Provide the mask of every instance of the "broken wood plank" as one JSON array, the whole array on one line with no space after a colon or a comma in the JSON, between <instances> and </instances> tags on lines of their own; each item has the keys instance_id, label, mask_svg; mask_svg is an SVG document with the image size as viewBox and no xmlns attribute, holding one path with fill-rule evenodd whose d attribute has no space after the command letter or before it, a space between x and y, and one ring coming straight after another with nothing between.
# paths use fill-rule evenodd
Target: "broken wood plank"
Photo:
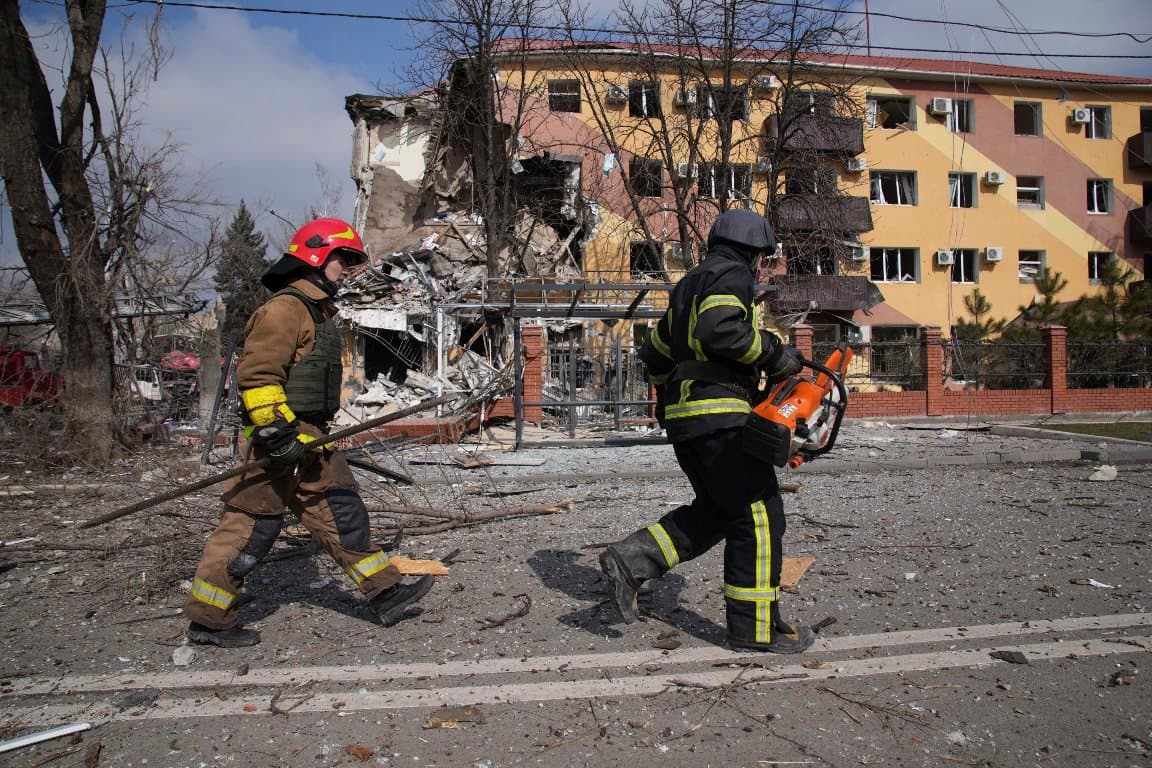
<instances>
[{"instance_id":1,"label":"broken wood plank","mask_svg":"<svg viewBox=\"0 0 1152 768\"><path fill-rule=\"evenodd\" d=\"M414 559L403 556L393 556L388 559L403 575L450 575L450 571L441 561L429 559Z\"/></svg>"},{"instance_id":2,"label":"broken wood plank","mask_svg":"<svg viewBox=\"0 0 1152 768\"><path fill-rule=\"evenodd\" d=\"M814 558L810 557L785 557L782 564L780 584L781 587L795 587L805 574L806 572L814 562Z\"/></svg>"}]
</instances>

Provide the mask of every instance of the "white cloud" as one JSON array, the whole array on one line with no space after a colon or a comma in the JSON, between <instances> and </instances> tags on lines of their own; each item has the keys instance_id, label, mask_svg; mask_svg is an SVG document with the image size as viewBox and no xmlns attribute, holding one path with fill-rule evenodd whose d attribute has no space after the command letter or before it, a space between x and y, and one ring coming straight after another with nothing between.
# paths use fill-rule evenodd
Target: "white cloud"
<instances>
[{"instance_id":1,"label":"white cloud","mask_svg":"<svg viewBox=\"0 0 1152 768\"><path fill-rule=\"evenodd\" d=\"M344 110L345 95L372 89L365 80L312 53L296 31L276 26L254 26L245 15L203 11L169 31L174 55L151 88L142 116L148 138L153 144L167 136L182 146L186 172L202 171L213 196L234 206L242 197L252 206L262 203L289 217L302 217L310 204L320 202L321 192L315 170L317 163L329 172L331 180L343 192L344 216L351 216L352 184L348 177L352 124Z\"/></svg>"}]
</instances>

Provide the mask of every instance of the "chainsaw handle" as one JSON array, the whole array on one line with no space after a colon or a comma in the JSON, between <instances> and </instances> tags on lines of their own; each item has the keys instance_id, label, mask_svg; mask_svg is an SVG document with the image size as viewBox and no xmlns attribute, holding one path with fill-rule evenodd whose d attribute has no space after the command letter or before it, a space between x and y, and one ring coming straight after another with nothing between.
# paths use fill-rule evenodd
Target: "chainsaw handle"
<instances>
[{"instance_id":1,"label":"chainsaw handle","mask_svg":"<svg viewBox=\"0 0 1152 768\"><path fill-rule=\"evenodd\" d=\"M837 389L839 400L834 405L835 414L831 431L825 444L817 450L804 452L804 459L808 460L827 453L834 447L847 403L847 391L841 379L840 373L814 361L801 358L801 364L827 377Z\"/></svg>"}]
</instances>

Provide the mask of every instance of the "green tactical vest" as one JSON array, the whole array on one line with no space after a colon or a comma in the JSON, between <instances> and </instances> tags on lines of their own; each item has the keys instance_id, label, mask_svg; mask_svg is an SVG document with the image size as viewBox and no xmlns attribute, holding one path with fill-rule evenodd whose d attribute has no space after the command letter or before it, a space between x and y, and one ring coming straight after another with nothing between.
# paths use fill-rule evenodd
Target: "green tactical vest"
<instances>
[{"instance_id":1,"label":"green tactical vest","mask_svg":"<svg viewBox=\"0 0 1152 768\"><path fill-rule=\"evenodd\" d=\"M327 422L339 408L343 377L342 360L342 334L336 324L326 317L319 304L296 289L286 287L275 295L289 294L301 300L307 308L315 324L315 341L312 350L298 363L290 369L285 387L289 408L305 421Z\"/></svg>"}]
</instances>

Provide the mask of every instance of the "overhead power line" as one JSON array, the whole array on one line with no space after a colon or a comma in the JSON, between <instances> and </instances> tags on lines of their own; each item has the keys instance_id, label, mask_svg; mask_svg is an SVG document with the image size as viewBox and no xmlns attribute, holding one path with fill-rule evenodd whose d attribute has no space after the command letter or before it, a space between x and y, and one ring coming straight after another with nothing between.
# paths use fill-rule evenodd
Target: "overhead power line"
<instances>
[{"instance_id":1,"label":"overhead power line","mask_svg":"<svg viewBox=\"0 0 1152 768\"><path fill-rule=\"evenodd\" d=\"M256 7L163 0L124 0L129 5L147 5L262 14L371 21L400 22L422 24L467 24L468 22L443 18L406 15L373 14L331 11L302 10L267 7ZM1152 35L1138 35L1126 32L1091 33L1054 30L1014 30L971 23L931 20L872 12L869 16L878 16L908 22L968 27L994 33L1009 34L1019 37L1038 35L1099 38L1127 37L1141 44L1152 40ZM872 50L906 53L1016 57L1036 58L1036 52L1006 52L995 50L963 50L870 45ZM527 24L522 29L544 32L572 32L623 35L631 35L631 30L603 27L571 27L559 25ZM1077 59L1095 59L1100 58L1146 60L1152 59L1152 54L1119 54L1112 52L1095 53L1043 53L1046 58ZM831 11L820 6L798 5L762 0L764 5L778 5L816 11ZM837 10L842 14L864 15L863 11ZM840 46L851 49L860 46Z\"/></svg>"}]
</instances>

